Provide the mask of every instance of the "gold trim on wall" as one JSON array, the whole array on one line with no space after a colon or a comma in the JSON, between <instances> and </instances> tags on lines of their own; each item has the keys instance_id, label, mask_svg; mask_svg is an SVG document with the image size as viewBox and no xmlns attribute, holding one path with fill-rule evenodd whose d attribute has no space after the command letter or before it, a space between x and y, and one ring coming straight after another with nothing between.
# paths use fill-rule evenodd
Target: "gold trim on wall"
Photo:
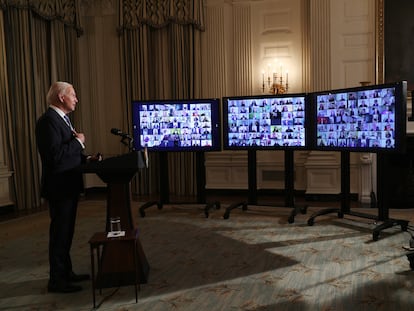
<instances>
[{"instance_id":1,"label":"gold trim on wall","mask_svg":"<svg viewBox=\"0 0 414 311\"><path fill-rule=\"evenodd\" d=\"M379 84L384 83L385 78L384 73L384 68L385 64L384 59L384 0L376 0L376 83Z\"/></svg>"}]
</instances>

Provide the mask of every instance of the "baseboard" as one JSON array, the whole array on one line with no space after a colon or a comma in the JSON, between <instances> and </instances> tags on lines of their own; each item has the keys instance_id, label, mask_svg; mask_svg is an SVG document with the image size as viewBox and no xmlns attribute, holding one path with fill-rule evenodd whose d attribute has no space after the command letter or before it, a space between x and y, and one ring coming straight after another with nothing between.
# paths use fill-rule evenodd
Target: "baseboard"
<instances>
[{"instance_id":1,"label":"baseboard","mask_svg":"<svg viewBox=\"0 0 414 311\"><path fill-rule=\"evenodd\" d=\"M305 197L306 201L318 201L323 202L336 201L340 201L341 199L341 194L305 194ZM350 200L353 201L358 201L358 194L354 193L352 194L350 194Z\"/></svg>"},{"instance_id":2,"label":"baseboard","mask_svg":"<svg viewBox=\"0 0 414 311\"><path fill-rule=\"evenodd\" d=\"M11 205L7 205L3 206L0 207L0 215L4 215L12 213L16 212L15 211L15 207L12 203Z\"/></svg>"},{"instance_id":3,"label":"baseboard","mask_svg":"<svg viewBox=\"0 0 414 311\"><path fill-rule=\"evenodd\" d=\"M209 196L236 196L247 197L249 193L250 192L246 189L206 189L206 195ZM257 196L284 196L286 192L285 189L258 189L257 192ZM294 190L294 196L302 197L306 194L304 190Z\"/></svg>"}]
</instances>

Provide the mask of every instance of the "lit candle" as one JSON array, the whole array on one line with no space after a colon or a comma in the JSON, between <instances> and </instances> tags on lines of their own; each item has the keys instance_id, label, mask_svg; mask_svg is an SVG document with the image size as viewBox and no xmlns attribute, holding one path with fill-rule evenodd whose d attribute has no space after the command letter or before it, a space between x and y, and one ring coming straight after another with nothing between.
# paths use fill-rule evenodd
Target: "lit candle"
<instances>
[{"instance_id":1,"label":"lit candle","mask_svg":"<svg viewBox=\"0 0 414 311\"><path fill-rule=\"evenodd\" d=\"M265 86L264 69L263 71L262 69L262 92L264 92Z\"/></svg>"},{"instance_id":2,"label":"lit candle","mask_svg":"<svg viewBox=\"0 0 414 311\"><path fill-rule=\"evenodd\" d=\"M289 88L288 79L288 71L286 71L286 93L287 93Z\"/></svg>"}]
</instances>

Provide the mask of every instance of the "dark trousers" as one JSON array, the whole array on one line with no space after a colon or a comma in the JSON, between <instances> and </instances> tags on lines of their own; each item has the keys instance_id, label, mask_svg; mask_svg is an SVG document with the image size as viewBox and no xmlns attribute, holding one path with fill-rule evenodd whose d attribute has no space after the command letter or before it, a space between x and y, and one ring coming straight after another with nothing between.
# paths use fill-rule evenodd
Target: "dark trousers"
<instances>
[{"instance_id":1,"label":"dark trousers","mask_svg":"<svg viewBox=\"0 0 414 311\"><path fill-rule=\"evenodd\" d=\"M72 269L72 263L70 255L70 251L74 234L74 230L76 218L78 199L78 197L74 198L53 199L49 200L50 225L49 232L49 253L50 275L50 282L62 282L66 281Z\"/></svg>"}]
</instances>

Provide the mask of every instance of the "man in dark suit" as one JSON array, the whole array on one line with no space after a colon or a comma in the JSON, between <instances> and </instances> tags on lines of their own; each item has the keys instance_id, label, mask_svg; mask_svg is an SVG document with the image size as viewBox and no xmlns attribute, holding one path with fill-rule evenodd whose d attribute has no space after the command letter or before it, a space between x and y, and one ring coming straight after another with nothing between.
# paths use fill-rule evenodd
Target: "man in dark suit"
<instances>
[{"instance_id":1,"label":"man in dark suit","mask_svg":"<svg viewBox=\"0 0 414 311\"><path fill-rule=\"evenodd\" d=\"M42 175L41 194L48 202L50 216L49 241L49 254L50 276L47 291L65 293L80 291L82 287L73 283L89 279L89 274L78 275L73 272L70 252L74 231L79 194L83 188L82 173L76 168L82 163L86 161L86 157L83 153L85 140L84 134L76 132L66 115L74 111L78 100L73 86L66 82L56 82L51 85L46 98L49 108L38 120L36 126L36 140L42 163Z\"/></svg>"}]
</instances>

